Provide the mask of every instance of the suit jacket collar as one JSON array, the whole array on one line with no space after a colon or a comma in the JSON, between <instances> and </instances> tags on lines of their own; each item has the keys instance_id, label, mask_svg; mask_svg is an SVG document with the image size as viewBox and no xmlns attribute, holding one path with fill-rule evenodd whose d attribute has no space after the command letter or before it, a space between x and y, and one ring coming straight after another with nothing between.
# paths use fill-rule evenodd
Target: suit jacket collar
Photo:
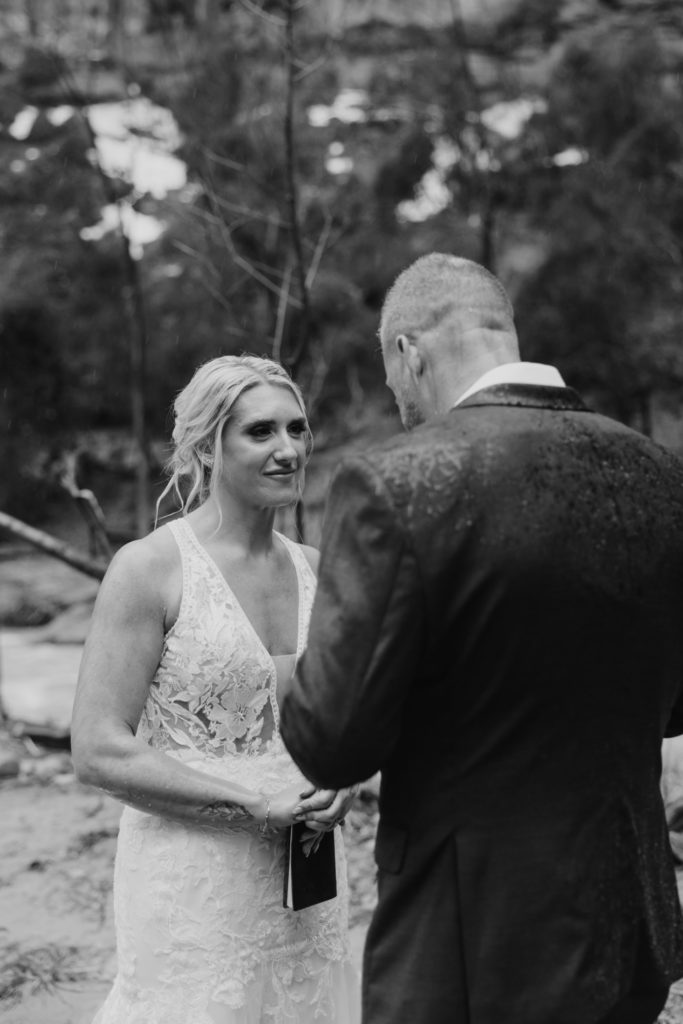
<instances>
[{"instance_id":1,"label":"suit jacket collar","mask_svg":"<svg viewBox=\"0 0 683 1024\"><path fill-rule=\"evenodd\" d=\"M558 387L509 383L494 385L477 391L451 411L458 412L463 409L481 406L500 405L570 411L591 412L576 391L568 387Z\"/></svg>"}]
</instances>

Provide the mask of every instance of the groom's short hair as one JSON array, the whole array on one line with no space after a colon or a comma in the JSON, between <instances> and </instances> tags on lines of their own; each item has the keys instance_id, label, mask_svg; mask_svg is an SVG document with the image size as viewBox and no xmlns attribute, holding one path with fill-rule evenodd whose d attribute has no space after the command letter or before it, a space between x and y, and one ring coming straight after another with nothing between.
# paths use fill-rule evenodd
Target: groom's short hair
<instances>
[{"instance_id":1,"label":"groom's short hair","mask_svg":"<svg viewBox=\"0 0 683 1024\"><path fill-rule=\"evenodd\" d=\"M473 325L493 330L514 332L514 313L509 297L499 280L483 266L471 260L444 253L431 253L418 259L399 275L387 294L382 310L380 330L380 338L404 332L431 330L441 322L457 317L467 320Z\"/></svg>"}]
</instances>

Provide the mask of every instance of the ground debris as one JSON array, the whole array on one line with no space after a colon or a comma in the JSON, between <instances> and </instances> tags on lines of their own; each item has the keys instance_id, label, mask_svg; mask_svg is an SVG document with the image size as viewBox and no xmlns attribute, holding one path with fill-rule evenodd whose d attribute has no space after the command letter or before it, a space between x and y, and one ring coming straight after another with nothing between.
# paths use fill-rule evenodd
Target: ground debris
<instances>
[{"instance_id":1,"label":"ground debris","mask_svg":"<svg viewBox=\"0 0 683 1024\"><path fill-rule=\"evenodd\" d=\"M42 991L53 992L58 988L81 984L92 976L92 969L84 965L83 952L77 947L51 943L31 948L22 948L18 943L13 943L0 950L0 1001L8 1005L16 1005L26 997Z\"/></svg>"},{"instance_id":2,"label":"ground debris","mask_svg":"<svg viewBox=\"0 0 683 1024\"><path fill-rule=\"evenodd\" d=\"M377 798L373 793L363 791L362 796L358 799L347 814L344 829L350 891L349 919L351 927L368 925L376 901L376 870L374 862L374 843L378 817Z\"/></svg>"}]
</instances>

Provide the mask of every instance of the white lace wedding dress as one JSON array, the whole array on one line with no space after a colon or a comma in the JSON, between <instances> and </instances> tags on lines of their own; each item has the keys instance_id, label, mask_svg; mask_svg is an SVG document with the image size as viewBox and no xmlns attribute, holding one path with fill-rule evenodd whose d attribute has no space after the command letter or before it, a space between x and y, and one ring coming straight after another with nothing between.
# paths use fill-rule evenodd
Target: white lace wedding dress
<instances>
[{"instance_id":1,"label":"white lace wedding dress","mask_svg":"<svg viewBox=\"0 0 683 1024\"><path fill-rule=\"evenodd\" d=\"M297 913L282 908L284 831L263 836L256 825L236 827L228 835L175 823L125 807L121 821L114 880L118 973L111 991L93 1024L357 1024L359 1017L358 985L348 946L346 865L340 830L336 829L338 898ZM278 670L216 565L198 541L189 523L182 519L169 524L182 555L183 593L177 621L165 638L162 657L140 720L138 735L157 748L199 770L225 777L257 791L274 792L302 778L279 738L276 690ZM297 656L303 651L316 580L300 548L278 534L291 555L298 579L299 613Z\"/></svg>"}]
</instances>

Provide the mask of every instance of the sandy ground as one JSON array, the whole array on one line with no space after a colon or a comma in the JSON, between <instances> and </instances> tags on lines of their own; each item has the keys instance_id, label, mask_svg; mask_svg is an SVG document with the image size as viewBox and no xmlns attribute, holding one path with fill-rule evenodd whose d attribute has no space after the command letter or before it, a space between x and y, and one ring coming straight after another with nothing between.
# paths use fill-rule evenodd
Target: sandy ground
<instances>
[{"instance_id":1,"label":"sandy ground","mask_svg":"<svg viewBox=\"0 0 683 1024\"><path fill-rule=\"evenodd\" d=\"M68 755L49 755L35 765L39 772L18 782L5 782L0 789L0 914L1 930L0 989L1 1018L7 1024L73 1024L90 1019L114 972L113 933L110 898L112 866L120 807L113 801L74 783Z\"/></svg>"},{"instance_id":2,"label":"sandy ground","mask_svg":"<svg viewBox=\"0 0 683 1024\"><path fill-rule=\"evenodd\" d=\"M121 806L115 801L75 782L68 753L50 753L24 760L21 778L0 782L0 1020L5 1024L88 1024L102 1001L116 969L111 899L113 860ZM361 803L349 816L346 828L352 896L352 945L359 964L364 934L374 900L374 872L371 853L375 822L375 801Z\"/></svg>"}]
</instances>

